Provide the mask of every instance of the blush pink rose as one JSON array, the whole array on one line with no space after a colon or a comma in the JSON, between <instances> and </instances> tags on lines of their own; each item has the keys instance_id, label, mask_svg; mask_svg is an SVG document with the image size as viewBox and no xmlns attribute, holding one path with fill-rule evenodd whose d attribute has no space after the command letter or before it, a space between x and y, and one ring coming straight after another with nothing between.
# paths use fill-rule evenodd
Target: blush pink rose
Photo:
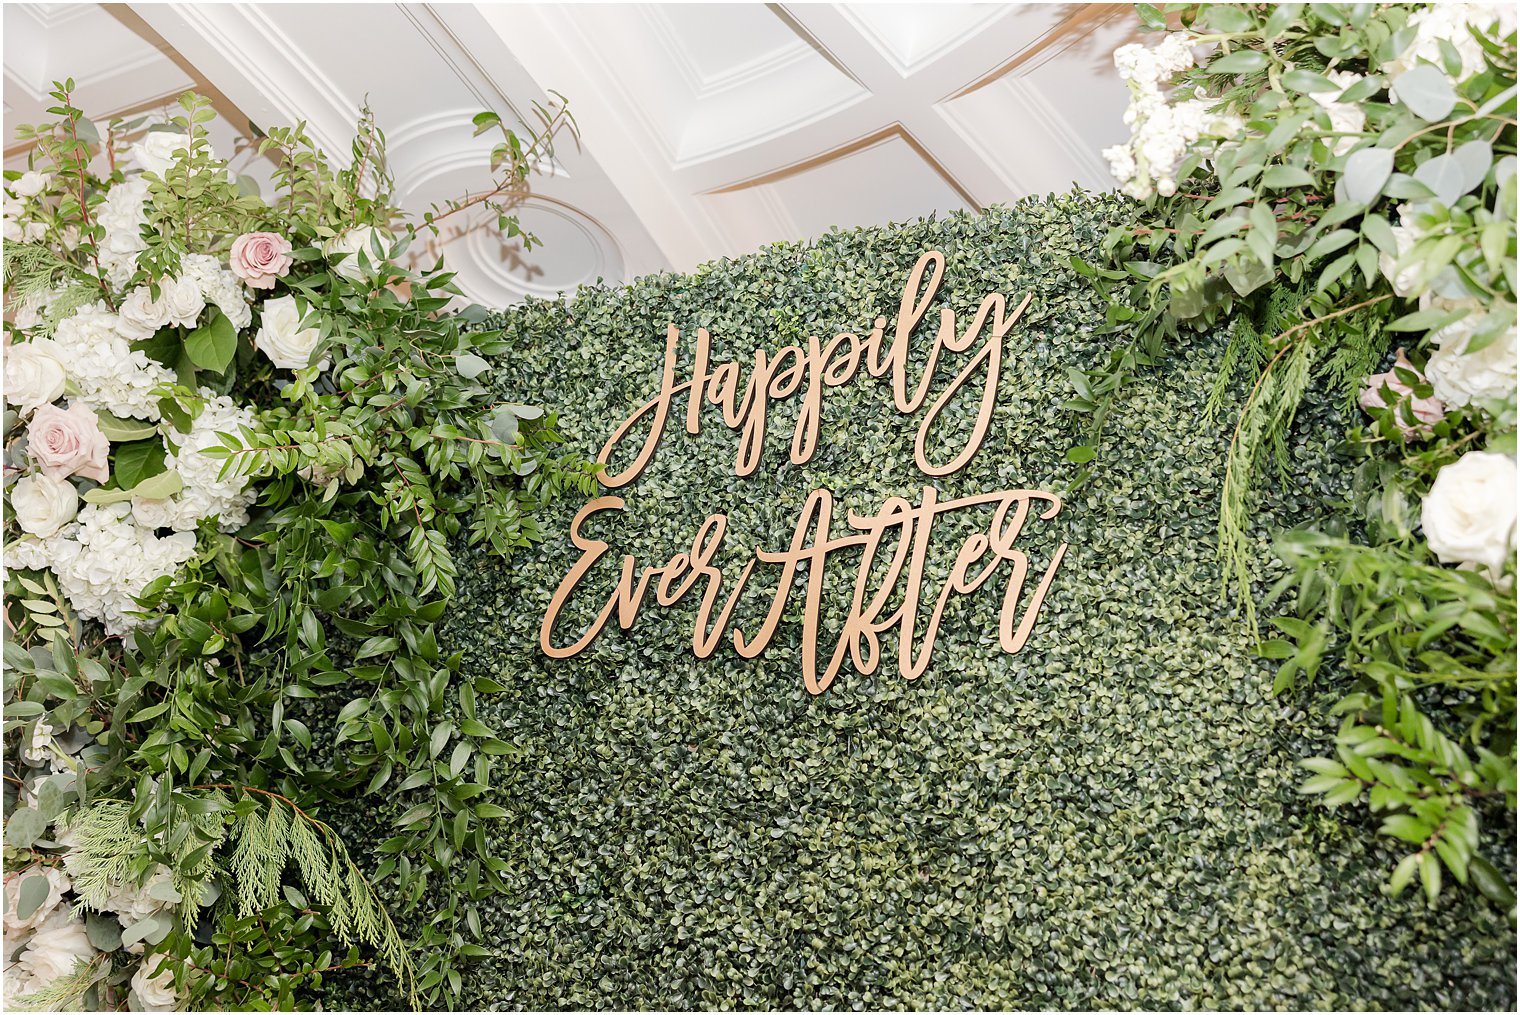
<instances>
[{"instance_id":1,"label":"blush pink rose","mask_svg":"<svg viewBox=\"0 0 1520 1015\"><path fill-rule=\"evenodd\" d=\"M1393 408L1393 423L1407 439L1429 436L1432 425L1444 419L1445 407L1441 400L1433 396L1415 397L1412 386L1399 377L1399 373L1413 374L1417 383L1426 383L1425 379L1407 359L1403 349L1398 349L1394 368L1386 372L1369 376L1359 397L1359 405L1369 412ZM1384 388L1390 393L1385 399Z\"/></svg>"},{"instance_id":2,"label":"blush pink rose","mask_svg":"<svg viewBox=\"0 0 1520 1015\"><path fill-rule=\"evenodd\" d=\"M268 289L273 287L275 278L287 275L293 262L291 255L292 245L286 238L270 232L253 232L240 235L233 242L229 257L231 270L251 288Z\"/></svg>"},{"instance_id":3,"label":"blush pink rose","mask_svg":"<svg viewBox=\"0 0 1520 1015\"><path fill-rule=\"evenodd\" d=\"M108 479L109 442L100 429L96 415L87 405L77 404L65 410L53 405L43 405L35 413L27 431L29 454L45 474L57 479L78 475L103 483Z\"/></svg>"}]
</instances>

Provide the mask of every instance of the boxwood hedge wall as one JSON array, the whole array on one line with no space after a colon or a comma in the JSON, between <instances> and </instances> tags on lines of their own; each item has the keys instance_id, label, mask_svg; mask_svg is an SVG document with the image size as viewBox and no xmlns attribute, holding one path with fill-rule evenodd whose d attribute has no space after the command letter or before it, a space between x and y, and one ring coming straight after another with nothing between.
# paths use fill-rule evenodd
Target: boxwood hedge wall
<instances>
[{"instance_id":1,"label":"boxwood hedge wall","mask_svg":"<svg viewBox=\"0 0 1520 1015\"><path fill-rule=\"evenodd\" d=\"M1295 761L1322 747L1330 726L1318 698L1273 700L1270 675L1220 591L1214 528L1224 440L1200 419L1223 343L1211 335L1144 382L1113 419L1096 479L1071 494L1061 516L1023 539L1040 568L1058 539L1071 544L1029 648L1010 656L997 649L995 585L951 605L927 675L904 683L890 661L869 679L847 669L825 696L806 695L798 667L799 594L768 653L748 662L726 647L704 663L688 647L696 604L645 608L631 633L612 628L578 658L552 662L537 651L537 629L550 595L577 555L567 536L573 504L544 518L549 539L509 564L468 557L449 637L469 673L507 685L482 706L482 718L521 749L495 799L512 812L494 827L513 889L482 913L489 949L464 984L467 1005L496 1008L1514 1007L1514 935L1509 917L1457 890L1431 912L1413 891L1391 900L1380 891L1390 861L1359 812L1341 819L1298 798ZM569 441L594 453L622 419L657 391L667 322L711 329L717 362L893 317L905 277L922 251L939 248L949 260L940 302L968 315L986 291L1036 295L1005 353L1000 398L987 440L967 469L936 483L944 497L1021 486L1063 491L1073 476L1067 371L1097 362L1104 308L1066 260L1096 247L1116 213L1110 199L1074 196L892 228L843 232L617 288L586 288L566 303L534 302L500 318L519 350L494 370L503 393L558 408ZM808 491L826 485L843 506L872 514L889 495L917 499L925 479L912 465L915 419L894 412L886 382L863 378L825 394L822 447L804 467L785 461L796 399L777 409L761 471L747 480L733 476L735 440L711 408L698 438L674 421L648 469L592 532L651 565L686 547L706 514L727 511L731 531L718 561L732 581L756 546L784 549ZM1330 511L1346 477L1332 450L1345 425L1333 405L1303 415L1288 483L1262 507L1260 534ZM379 985L348 979L328 1004L387 1006ZM945 524L926 577L942 582L964 529ZM374 843L386 814L353 813L340 822L354 838ZM829 601L848 599L852 570L828 568ZM756 590L738 621L750 631L769 598ZM606 562L589 587L606 596Z\"/></svg>"}]
</instances>

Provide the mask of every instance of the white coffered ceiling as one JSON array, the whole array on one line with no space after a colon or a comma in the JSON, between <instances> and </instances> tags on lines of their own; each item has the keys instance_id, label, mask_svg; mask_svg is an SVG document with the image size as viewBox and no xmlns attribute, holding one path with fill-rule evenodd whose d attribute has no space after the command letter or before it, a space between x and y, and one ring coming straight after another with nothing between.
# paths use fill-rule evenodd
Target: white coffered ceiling
<instances>
[{"instance_id":1,"label":"white coffered ceiling","mask_svg":"<svg viewBox=\"0 0 1520 1015\"><path fill-rule=\"evenodd\" d=\"M100 117L161 108L188 87L211 93L230 124L217 138L228 151L255 126L306 120L312 137L341 162L357 109L367 100L387 134L399 197L414 210L484 184L487 140L471 138L470 117L484 107L520 117L552 90L568 96L583 139L560 148L521 216L545 244L527 252L475 221L451 232L443 246L472 296L495 304L554 294L600 278L613 281L743 253L770 242L1009 201L1070 187L1109 188L1099 150L1124 137L1125 90L1111 67L1111 50L1131 38L1134 18L1128 6L1067 4L11 4L3 12L6 129L43 117L51 81L73 75L81 104ZM266 178L253 153L242 153L237 168ZM7 166L24 161L25 152L8 146Z\"/></svg>"}]
</instances>

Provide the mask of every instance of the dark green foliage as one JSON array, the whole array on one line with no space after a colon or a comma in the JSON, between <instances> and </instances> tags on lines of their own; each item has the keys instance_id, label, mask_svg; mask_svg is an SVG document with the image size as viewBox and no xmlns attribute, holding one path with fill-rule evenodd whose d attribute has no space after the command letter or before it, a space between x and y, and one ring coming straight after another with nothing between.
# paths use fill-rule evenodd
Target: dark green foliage
<instances>
[{"instance_id":1,"label":"dark green foliage","mask_svg":"<svg viewBox=\"0 0 1520 1015\"><path fill-rule=\"evenodd\" d=\"M571 503L541 513L546 540L503 563L461 547L457 604L441 627L442 651L463 651L462 674L506 689L471 699L477 717L517 750L487 796L509 813L486 827L507 891L479 908L487 954L466 968L460 1005L497 1008L1514 1007L1514 934L1509 916L1470 892L1429 910L1418 893L1382 894L1394 855L1363 812L1328 812L1297 794L1300 758L1328 751L1335 731L1319 684L1298 700L1272 697L1274 663L1260 659L1221 585L1215 530L1228 435L1202 421L1227 340L1207 335L1125 388L1106 428L1104 461L1054 521L1024 537L1038 569L1060 539L1071 544L1030 645L1017 656L999 652L993 587L951 605L928 674L908 684L888 661L869 679L847 669L825 696L809 698L798 670L799 594L767 654L744 662L726 645L704 663L689 651L695 604L644 608L632 632L609 630L578 658L551 662L536 647L546 602L577 555L568 538ZM935 484L945 496L1027 485L1063 493L1081 471L1065 454L1082 424L1060 405L1074 394L1069 374L1105 359L1104 308L1069 260L1095 248L1119 216L1112 200L1076 196L890 229L832 234L806 246L777 245L745 258L508 312L499 322L514 345L493 382L558 407L568 445L592 450L657 389L666 323L711 329L718 362L894 317L904 278L923 250L942 249L949 260L939 304L967 314L989 289L1036 299L1010 338L998 405L986 443L964 471ZM826 485L845 507L872 513L892 494L918 501L928 481L911 464L915 418L895 413L887 384L866 378L825 393L822 446L803 467L785 461L795 399L775 410L763 464L754 478L733 477L735 437L709 407L697 438L673 422L648 469L593 533L648 566L686 548L704 516L726 511L731 532L717 561L731 581L756 547L785 547L806 494ZM1309 391L1285 446L1287 482L1269 484L1247 538L1267 582L1273 532L1324 515L1350 482L1332 450L1345 428L1340 405ZM388 810L328 815L357 855L387 838L386 822L422 800L403 793ZM391 1006L384 984L349 972L329 981L322 1000L330 1008ZM946 524L929 556L929 588L945 580L959 528ZM850 562L828 567L826 605L844 601L853 575ZM604 597L615 565L604 561L580 602L582 619ZM740 607L737 626L750 631L768 601L763 580ZM950 419L968 424L971 398Z\"/></svg>"}]
</instances>

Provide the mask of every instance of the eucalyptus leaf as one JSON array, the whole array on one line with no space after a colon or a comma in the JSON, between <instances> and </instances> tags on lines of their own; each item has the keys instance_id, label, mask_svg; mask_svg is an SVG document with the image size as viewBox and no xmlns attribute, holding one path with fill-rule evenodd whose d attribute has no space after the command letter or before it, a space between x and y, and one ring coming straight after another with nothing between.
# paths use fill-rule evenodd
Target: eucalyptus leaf
<instances>
[{"instance_id":1,"label":"eucalyptus leaf","mask_svg":"<svg viewBox=\"0 0 1520 1015\"><path fill-rule=\"evenodd\" d=\"M488 370L490 366L489 362L480 356L469 353L462 353L455 356L455 369L464 379L472 380Z\"/></svg>"},{"instance_id":2,"label":"eucalyptus leaf","mask_svg":"<svg viewBox=\"0 0 1520 1015\"><path fill-rule=\"evenodd\" d=\"M1344 182L1346 198L1358 204L1369 205L1380 195L1392 172L1394 164L1394 154L1391 150L1377 147L1357 149L1348 156L1341 178Z\"/></svg>"},{"instance_id":3,"label":"eucalyptus leaf","mask_svg":"<svg viewBox=\"0 0 1520 1015\"><path fill-rule=\"evenodd\" d=\"M1423 120L1434 123L1446 117L1456 104L1457 96L1451 81L1441 69L1429 64L1421 63L1397 77L1390 88L1393 96Z\"/></svg>"}]
</instances>

